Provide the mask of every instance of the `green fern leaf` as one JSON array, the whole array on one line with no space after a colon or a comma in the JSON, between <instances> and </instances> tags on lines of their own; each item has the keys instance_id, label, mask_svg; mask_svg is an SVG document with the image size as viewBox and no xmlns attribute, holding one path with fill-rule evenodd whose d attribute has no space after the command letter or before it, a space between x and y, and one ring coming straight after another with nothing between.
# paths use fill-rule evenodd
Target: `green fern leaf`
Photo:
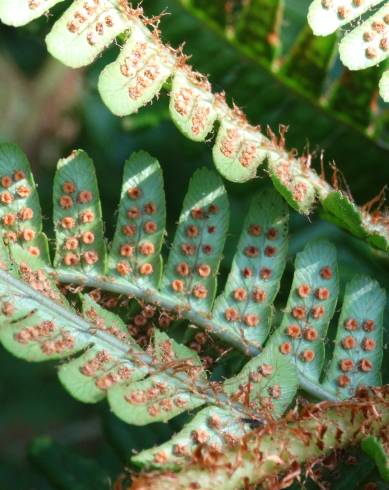
<instances>
[{"instance_id":1,"label":"green fern leaf","mask_svg":"<svg viewBox=\"0 0 389 490\"><path fill-rule=\"evenodd\" d=\"M222 119L215 144L213 148L213 156L215 165L218 170L224 177L233 182L244 182L255 177L258 166L262 163L267 155L267 152L261 146L265 139L260 132L235 116L227 112Z\"/></svg>"},{"instance_id":2,"label":"green fern leaf","mask_svg":"<svg viewBox=\"0 0 389 490\"><path fill-rule=\"evenodd\" d=\"M131 27L131 23L126 15L121 13L119 0L101 0L97 2L86 2L82 0L75 0L62 16L54 25L51 31L46 38L48 50L53 56L68 66L76 68L90 64L120 33Z\"/></svg>"},{"instance_id":3,"label":"green fern leaf","mask_svg":"<svg viewBox=\"0 0 389 490\"><path fill-rule=\"evenodd\" d=\"M162 259L160 254L164 236L166 215L163 187L162 171L157 160L144 152L133 153L125 165L117 225L108 261L108 274L136 284L142 287L158 287L162 271Z\"/></svg>"},{"instance_id":4,"label":"green fern leaf","mask_svg":"<svg viewBox=\"0 0 389 490\"><path fill-rule=\"evenodd\" d=\"M272 305L277 293L286 262L288 234L288 210L284 201L272 189L259 194L254 198L244 223L243 229L224 292L216 301L213 311L214 318L228 329L232 329L244 339L255 345L261 346L267 338L270 326Z\"/></svg>"},{"instance_id":5,"label":"green fern leaf","mask_svg":"<svg viewBox=\"0 0 389 490\"><path fill-rule=\"evenodd\" d=\"M215 103L215 97L211 92L209 83L205 80L197 79L195 75L187 70L177 70L174 76L170 96L170 113L173 121L177 127L185 136L194 141L204 141L208 135L212 130L217 117L217 112L214 107Z\"/></svg>"},{"instance_id":6,"label":"green fern leaf","mask_svg":"<svg viewBox=\"0 0 389 490\"><path fill-rule=\"evenodd\" d=\"M84 151L79 150L73 152L69 157L59 161L55 177L53 194L54 206L53 217L56 235L56 253L54 263L56 267L80 272L97 274L105 272L106 250L104 238L101 208L97 183L93 162Z\"/></svg>"},{"instance_id":7,"label":"green fern leaf","mask_svg":"<svg viewBox=\"0 0 389 490\"><path fill-rule=\"evenodd\" d=\"M271 344L276 346L283 355L292 359L300 371L311 379L318 380L324 363L325 357L324 341L326 336L329 323L334 313L338 295L338 279L335 247L325 241L317 241L307 245L303 251L298 254L295 263L295 272L290 294L281 323L270 340Z\"/></svg>"},{"instance_id":8,"label":"green fern leaf","mask_svg":"<svg viewBox=\"0 0 389 490\"><path fill-rule=\"evenodd\" d=\"M383 480L389 482L389 458L388 451L385 447L384 442L381 438L377 438L372 436L369 436L362 441L361 446L363 450L376 464L380 474Z\"/></svg>"},{"instance_id":9,"label":"green fern leaf","mask_svg":"<svg viewBox=\"0 0 389 490\"><path fill-rule=\"evenodd\" d=\"M35 184L27 158L24 154L16 145L4 143L0 145L0 221L2 229L2 237L5 243L10 244L17 243L34 256L39 256L48 263L49 261L47 238L42 234L42 221L41 210Z\"/></svg>"},{"instance_id":10,"label":"green fern leaf","mask_svg":"<svg viewBox=\"0 0 389 490\"><path fill-rule=\"evenodd\" d=\"M122 116L132 114L152 100L159 92L165 82L172 73L175 62L172 52L160 42L158 38L154 37L147 28L138 22L132 26L131 36L124 45L117 60L105 67L100 76L98 86L101 96L106 105L115 115Z\"/></svg>"},{"instance_id":11,"label":"green fern leaf","mask_svg":"<svg viewBox=\"0 0 389 490\"><path fill-rule=\"evenodd\" d=\"M127 380L136 381L148 375L148 369L138 365L130 360L123 360L123 356L114 354L105 347L96 342L89 346L85 352L61 365L58 373L60 381L72 396L85 403L95 403L103 399L106 395L107 390L116 384ZM82 299L83 317L97 328L108 332L121 340L134 352L139 354L142 352L134 340L128 333L126 325L118 316L104 309L96 303L86 294Z\"/></svg>"},{"instance_id":12,"label":"green fern leaf","mask_svg":"<svg viewBox=\"0 0 389 490\"><path fill-rule=\"evenodd\" d=\"M367 68L375 65L381 62L387 58L388 41L385 35L387 29L385 25L389 19L389 4L386 4L367 20L344 36L339 46L340 57L345 66L352 70L358 70Z\"/></svg>"},{"instance_id":13,"label":"green fern leaf","mask_svg":"<svg viewBox=\"0 0 389 490\"><path fill-rule=\"evenodd\" d=\"M213 303L216 292L218 270L226 237L229 217L227 195L221 179L214 173L204 168L195 172L190 182L188 192L185 198L175 237L164 274L162 285L162 292L175 298L179 304L186 304L197 310L209 311Z\"/></svg>"},{"instance_id":14,"label":"green fern leaf","mask_svg":"<svg viewBox=\"0 0 389 490\"><path fill-rule=\"evenodd\" d=\"M358 386L375 386L381 383L380 371L383 352L383 314L386 302L385 292L379 286L377 282L365 277L356 277L346 287L345 297L339 321L337 336L335 342L335 348L332 360L324 381L324 386L337 393L338 397L345 398L352 396Z\"/></svg>"},{"instance_id":15,"label":"green fern leaf","mask_svg":"<svg viewBox=\"0 0 389 490\"><path fill-rule=\"evenodd\" d=\"M26 24L46 13L53 6L63 1L64 0L33 0L35 1L27 0L0 0L0 19L6 24L18 27Z\"/></svg>"},{"instance_id":16,"label":"green fern leaf","mask_svg":"<svg viewBox=\"0 0 389 490\"><path fill-rule=\"evenodd\" d=\"M352 0L337 1L327 0L314 0L310 6L308 16L308 21L315 35L325 36L334 32L340 27L350 22L361 15L372 7L382 2L382 0L367 0L360 2L356 2Z\"/></svg>"},{"instance_id":17,"label":"green fern leaf","mask_svg":"<svg viewBox=\"0 0 389 490\"><path fill-rule=\"evenodd\" d=\"M252 424L263 425L269 418L281 416L294 398L298 385L297 373L288 360L271 347L249 362L237 376L228 380L224 384L224 391L228 396L225 407L208 407L202 410L177 434L167 442L157 447L143 451L131 459L134 463L146 468L154 467L173 468L191 461L202 444L206 444L215 450L222 452L225 446L232 447L236 445L241 438L252 430ZM232 401L238 401L248 407L248 416L244 417L236 413L235 409L232 405Z\"/></svg>"}]
</instances>

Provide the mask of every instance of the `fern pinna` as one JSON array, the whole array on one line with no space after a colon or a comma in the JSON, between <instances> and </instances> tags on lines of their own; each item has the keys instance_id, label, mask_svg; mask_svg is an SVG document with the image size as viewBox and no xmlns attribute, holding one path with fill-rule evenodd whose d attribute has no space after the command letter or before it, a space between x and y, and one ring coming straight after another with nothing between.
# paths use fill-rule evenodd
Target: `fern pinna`
<instances>
[{"instance_id":1,"label":"fern pinna","mask_svg":"<svg viewBox=\"0 0 389 490\"><path fill-rule=\"evenodd\" d=\"M153 101L163 87L170 89L170 114L178 129L191 140L204 141L216 126L217 132L213 152L214 163L219 172L230 181L242 182L255 178L259 166L267 161L266 170L278 191L286 198L290 205L306 215L314 209L316 202L321 204L325 217L376 247L385 251L389 250L388 220L386 213L379 210L371 214L369 208L359 208L347 194L332 186L311 167L311 155L296 156L293 151L286 150L284 134L277 136L269 129L265 131L248 123L246 116L236 107L228 107L224 93L213 93L212 88L206 77L194 71L181 50L176 50L162 42L158 28L160 18L146 18L141 7L134 8L125 0L75 0L54 25L46 40L50 53L66 65L77 68L90 64L99 54L119 36L124 43L116 60L104 68L99 77L98 89L105 104L115 115L124 116L137 112L142 106ZM39 17L63 0L21 0L17 1L0 0L0 18L4 23L17 26L23 25ZM272 18L278 16L278 2L269 14Z\"/></svg>"},{"instance_id":2,"label":"fern pinna","mask_svg":"<svg viewBox=\"0 0 389 490\"><path fill-rule=\"evenodd\" d=\"M91 159L80 149L58 163L54 186L54 227L56 236L55 257L51 266L47 237L43 234L38 196L26 157L15 145L4 144L0 146L1 220L2 236L0 282L1 317L0 338L4 347L17 356L33 362L62 358L58 373L61 382L74 397L89 404L107 398L113 412L127 423L139 425L168 420L185 411L196 411L192 421L168 442L135 455L132 461L143 468L181 468L191 476L204 470L191 468L203 449L216 460L225 451L231 463L243 447L259 442L258 451L268 451L271 462L258 474L250 457L229 483L225 468L214 488L232 488L274 477L298 460L299 464L353 441L356 424L365 424L366 411L349 421L349 413L359 413L358 408L371 404L383 415L378 422L365 427L363 435L380 436L389 412L386 390L369 393L366 386L379 386L383 348L382 341L385 294L376 281L359 275L346 286L332 358L322 380L326 335L338 298L338 275L335 248L326 241L311 242L297 255L291 292L280 322L273 320L273 305L286 263L288 234L288 207L279 194L270 189L255 197L248 212L224 291L217 296L217 274L228 229L228 197L220 177L208 169L200 169L192 177L165 268L160 254L165 232L165 207L161 169L157 160L142 151L132 155L125 165L116 232L107 253L97 183ZM278 430L278 421L294 398L299 386L315 397L327 401L321 408L329 433L320 437L322 443L293 449L286 460L254 427ZM211 380L198 353L168 334L167 325L180 319L253 357L240 372L225 380ZM123 318L102 307L101 290L115 293L140 307L127 324ZM316 432L316 423L307 413L285 419L284 423ZM191 488L185 475L173 488ZM357 393L360 399L338 404L340 400L352 397ZM208 338L199 332L196 337L200 345ZM200 488L210 488L209 474ZM345 414L335 422L334 413Z\"/></svg>"}]
</instances>

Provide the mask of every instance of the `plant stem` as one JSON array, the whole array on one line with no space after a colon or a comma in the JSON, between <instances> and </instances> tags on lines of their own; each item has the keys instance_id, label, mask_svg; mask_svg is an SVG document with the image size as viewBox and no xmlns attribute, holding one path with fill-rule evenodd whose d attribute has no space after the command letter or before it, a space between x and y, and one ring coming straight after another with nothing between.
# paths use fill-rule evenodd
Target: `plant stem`
<instances>
[{"instance_id":1,"label":"plant stem","mask_svg":"<svg viewBox=\"0 0 389 490\"><path fill-rule=\"evenodd\" d=\"M200 488L204 490L236 490L259 484L266 480L272 483L272 488L288 488L301 474L301 465L312 463L335 450L357 443L368 435L377 435L389 424L389 387L385 386L370 393L352 400L337 403L323 402L316 405L304 406L301 413L267 426L260 430L253 431L236 447L228 449L221 454L204 447L196 459L183 465L177 473L169 472L151 472L134 479L130 490L185 490L189 488Z\"/></svg>"},{"instance_id":2,"label":"plant stem","mask_svg":"<svg viewBox=\"0 0 389 490\"><path fill-rule=\"evenodd\" d=\"M174 371L174 369L165 369L163 365L155 364L152 357L147 353L133 348L128 344L123 342L117 338L103 331L96 329L95 325L90 323L75 313L69 308L58 303L38 292L22 281L12 276L8 273L0 269L0 282L10 289L14 289L21 293L21 298L27 298L32 300L42 308L51 311L54 317L58 317L67 320L72 329L76 330L80 336L84 337L86 342L92 344L96 343L95 339L99 339L99 344L108 346L109 350L115 352L117 357L124 363L129 361L130 358L136 359L138 363L147 367L150 375L156 374L162 372L171 377L188 391L201 398L207 403L219 406L223 408L228 405L230 410L235 412L238 417L247 418L248 414L245 406L239 403L235 403L230 400L226 394L214 392L207 383L197 380L195 385L193 385L193 380L189 380L186 374Z\"/></svg>"},{"instance_id":3,"label":"plant stem","mask_svg":"<svg viewBox=\"0 0 389 490\"><path fill-rule=\"evenodd\" d=\"M244 336L238 335L213 319L209 312L196 311L184 304L180 305L170 297L154 289L143 289L129 282L119 281L103 276L94 276L78 273L59 270L51 270L50 272L62 283L71 284L75 284L96 289L99 289L136 298L155 305L163 309L176 312L181 317L186 319L207 332L219 338L225 343L234 347L250 357L254 357L260 354L261 351L259 347L244 339ZM335 401L339 399L331 392L321 387L319 383L309 378L300 371L298 373L301 388L316 398L322 400L328 400Z\"/></svg>"}]
</instances>

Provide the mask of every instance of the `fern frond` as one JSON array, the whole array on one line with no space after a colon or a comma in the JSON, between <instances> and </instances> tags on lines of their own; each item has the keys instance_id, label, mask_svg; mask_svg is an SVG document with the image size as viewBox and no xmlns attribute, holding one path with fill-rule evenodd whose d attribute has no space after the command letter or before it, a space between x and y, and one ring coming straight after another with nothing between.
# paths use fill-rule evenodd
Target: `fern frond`
<instances>
[{"instance_id":1,"label":"fern frond","mask_svg":"<svg viewBox=\"0 0 389 490\"><path fill-rule=\"evenodd\" d=\"M303 464L313 465L330 452L359 442L368 435L376 435L385 429L389 421L388 387L383 387L372 392L362 393L354 400L334 404L327 402L317 405L307 405L298 412L289 415L282 420L263 429L253 431L244 438L240 444L221 453L211 445L204 444L193 460L183 465L174 472L168 471L162 472L152 471L136 478L131 486L131 490L169 490L185 490L189 488L200 488L204 490L237 490L252 485L270 485L274 488L290 487L294 480L299 480Z\"/></svg>"},{"instance_id":2,"label":"fern frond","mask_svg":"<svg viewBox=\"0 0 389 490\"><path fill-rule=\"evenodd\" d=\"M84 152L78 150L59 162L54 184L54 217L57 239L55 263L52 268L46 257L11 241L0 245L0 339L5 348L17 356L34 362L60 358L59 379L74 397L86 403L95 403L106 397L113 413L129 424L139 425L168 420L183 412L200 409L190 423L169 442L136 455L134 462L146 467L172 467L190 464L206 442L217 452L226 453L232 462L236 445L246 440L254 424L273 428L292 401L299 386L324 401L352 397L360 387L378 384L382 350L383 314L385 295L376 282L367 278L354 280L347 288L332 362L323 384L319 380L325 360L323 342L338 299L337 268L334 248L325 241L312 242L298 255L292 289L281 324L267 342L271 321L271 312L286 262L288 223L288 208L278 193L269 190L255 197L248 213L224 292L214 301L219 264L228 227L228 203L226 191L219 176L206 169L197 170L190 183L167 264L163 272L160 251L164 231L165 209L161 170L157 161L144 152L135 153L126 163L119 207L118 225L107 264L100 205L93 164ZM91 296L81 294L70 304L56 282L96 288L121 294L185 320L254 357L233 377L222 382L210 381L197 353L154 327L152 341L146 350L138 344L121 318L101 307ZM350 316L363 326L355 334L356 341L346 349L354 356L355 370L339 376L345 346L344 329ZM30 175L24 155L20 155L26 174ZM30 176L30 192L39 202ZM249 461L247 471L257 477ZM88 263L91 251L98 260ZM69 253L74 254L79 260L67 260ZM303 462L309 457L309 451L301 455ZM369 327L369 344L364 331ZM361 360L361 347L366 353Z\"/></svg>"},{"instance_id":3,"label":"fern frond","mask_svg":"<svg viewBox=\"0 0 389 490\"><path fill-rule=\"evenodd\" d=\"M153 22L145 18L141 10L130 8L127 3L119 0L100 0L91 4L76 0L55 25L47 40L50 52L56 57L70 66L80 66L90 63L120 32L129 36L117 60L106 67L100 75L99 90L104 101L113 113L122 116L135 112L146 103L152 101L164 84L174 77L172 96L170 107L173 119L185 135L195 140L203 140L217 120L220 124L213 152L215 165L224 177L235 182L242 182L255 177L258 167L264 160L268 160L268 170L276 187L294 208L303 213L309 213L318 199L326 211L325 200L338 192L317 175L307 162L307 157L294 158L285 151L283 138L278 141L271 133L269 139L259 128L249 125L243 113L236 108L228 108L223 94L212 95L209 84L204 77L196 73L186 64L182 54L163 44L156 30L150 31L147 25ZM358 216L360 228L356 228L348 213L341 214L340 224L350 232L362 237L375 247L389 250L389 239L384 216L371 215L365 210L357 207L346 196L340 194ZM37 17L37 11L30 6L30 15L26 16L26 0L20 10L5 0L0 0L0 18L11 25L25 23ZM47 8L54 4L49 2Z\"/></svg>"}]
</instances>

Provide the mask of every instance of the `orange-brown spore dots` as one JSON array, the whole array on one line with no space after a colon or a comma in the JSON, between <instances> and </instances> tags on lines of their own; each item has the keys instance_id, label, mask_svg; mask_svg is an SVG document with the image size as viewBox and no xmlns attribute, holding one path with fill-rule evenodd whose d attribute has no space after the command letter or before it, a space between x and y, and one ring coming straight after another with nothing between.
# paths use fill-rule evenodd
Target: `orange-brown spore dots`
<instances>
[{"instance_id":1,"label":"orange-brown spore dots","mask_svg":"<svg viewBox=\"0 0 389 490\"><path fill-rule=\"evenodd\" d=\"M294 324L293 324L288 327L287 326L286 333L287 335L292 338L300 338L301 336L301 329L298 325Z\"/></svg>"},{"instance_id":2,"label":"orange-brown spore dots","mask_svg":"<svg viewBox=\"0 0 389 490\"><path fill-rule=\"evenodd\" d=\"M308 341L313 341L317 340L318 336L318 332L315 328L309 327L304 330L304 338Z\"/></svg>"},{"instance_id":3,"label":"orange-brown spore dots","mask_svg":"<svg viewBox=\"0 0 389 490\"><path fill-rule=\"evenodd\" d=\"M196 247L195 246L190 244L185 243L181 245L181 250L184 255L188 256L192 256L194 255L196 251Z\"/></svg>"},{"instance_id":4,"label":"orange-brown spore dots","mask_svg":"<svg viewBox=\"0 0 389 490\"><path fill-rule=\"evenodd\" d=\"M358 329L359 327L357 320L353 318L348 318L344 323L344 328L349 331L354 331Z\"/></svg>"},{"instance_id":5,"label":"orange-brown spore dots","mask_svg":"<svg viewBox=\"0 0 389 490\"><path fill-rule=\"evenodd\" d=\"M247 248L246 246L245 252L244 252L247 257L251 258L258 257L259 253L259 249L257 247L253 246L248 246Z\"/></svg>"},{"instance_id":6,"label":"orange-brown spore dots","mask_svg":"<svg viewBox=\"0 0 389 490\"><path fill-rule=\"evenodd\" d=\"M257 288L253 290L252 296L253 302L260 303L264 302L267 296L265 291L263 289Z\"/></svg>"},{"instance_id":7,"label":"orange-brown spore dots","mask_svg":"<svg viewBox=\"0 0 389 490\"><path fill-rule=\"evenodd\" d=\"M261 235L262 231L262 229L260 225L256 224L251 224L249 228L249 234L253 236L259 237Z\"/></svg>"},{"instance_id":8,"label":"orange-brown spore dots","mask_svg":"<svg viewBox=\"0 0 389 490\"><path fill-rule=\"evenodd\" d=\"M285 342L280 345L279 350L282 354L287 355L291 353L292 351L292 347L291 343L287 342Z\"/></svg>"},{"instance_id":9,"label":"orange-brown spore dots","mask_svg":"<svg viewBox=\"0 0 389 490\"><path fill-rule=\"evenodd\" d=\"M368 338L364 338L362 342L362 346L363 350L368 351L373 351L376 347L376 342L374 339Z\"/></svg>"},{"instance_id":10,"label":"orange-brown spore dots","mask_svg":"<svg viewBox=\"0 0 389 490\"><path fill-rule=\"evenodd\" d=\"M310 295L311 291L311 287L308 284L304 283L299 286L297 290L298 294L301 298L306 298Z\"/></svg>"},{"instance_id":11,"label":"orange-brown spore dots","mask_svg":"<svg viewBox=\"0 0 389 490\"><path fill-rule=\"evenodd\" d=\"M59 200L60 207L64 209L69 209L73 207L73 199L68 195L63 195Z\"/></svg>"},{"instance_id":12,"label":"orange-brown spore dots","mask_svg":"<svg viewBox=\"0 0 389 490\"><path fill-rule=\"evenodd\" d=\"M376 326L374 321L372 320L365 320L363 323L363 330L365 330L367 332L371 332L375 330L375 326Z\"/></svg>"},{"instance_id":13,"label":"orange-brown spore dots","mask_svg":"<svg viewBox=\"0 0 389 490\"><path fill-rule=\"evenodd\" d=\"M345 350L350 350L355 348L357 344L357 342L355 338L351 336L347 336L342 339L342 345Z\"/></svg>"},{"instance_id":14,"label":"orange-brown spore dots","mask_svg":"<svg viewBox=\"0 0 389 490\"><path fill-rule=\"evenodd\" d=\"M123 257L129 257L133 255L134 251L134 247L129 244L123 244L120 248L120 255Z\"/></svg>"},{"instance_id":15,"label":"orange-brown spore dots","mask_svg":"<svg viewBox=\"0 0 389 490\"><path fill-rule=\"evenodd\" d=\"M152 264L148 263L143 263L139 268L139 273L146 276L151 275L153 272L153 268Z\"/></svg>"},{"instance_id":16,"label":"orange-brown spore dots","mask_svg":"<svg viewBox=\"0 0 389 490\"><path fill-rule=\"evenodd\" d=\"M75 222L74 218L70 217L67 217L63 218L61 222L61 226L65 229L70 229L74 228L75 224Z\"/></svg>"},{"instance_id":17,"label":"orange-brown spore dots","mask_svg":"<svg viewBox=\"0 0 389 490\"><path fill-rule=\"evenodd\" d=\"M155 203L154 202L150 202L146 204L145 204L144 208L144 212L149 215L152 215L156 213L157 209L157 207Z\"/></svg>"},{"instance_id":18,"label":"orange-brown spore dots","mask_svg":"<svg viewBox=\"0 0 389 490\"><path fill-rule=\"evenodd\" d=\"M277 249L275 247L271 246L267 246L265 249L265 256L270 257L272 257L276 255Z\"/></svg>"},{"instance_id":19,"label":"orange-brown spore dots","mask_svg":"<svg viewBox=\"0 0 389 490\"><path fill-rule=\"evenodd\" d=\"M2 177L0 182L1 182L2 187L7 188L11 186L12 184L12 178L9 176L6 175Z\"/></svg>"},{"instance_id":20,"label":"orange-brown spore dots","mask_svg":"<svg viewBox=\"0 0 389 490\"><path fill-rule=\"evenodd\" d=\"M194 238L198 236L199 235L199 231L198 227L194 225L191 225L186 228L186 236L190 238Z\"/></svg>"},{"instance_id":21,"label":"orange-brown spore dots","mask_svg":"<svg viewBox=\"0 0 389 490\"><path fill-rule=\"evenodd\" d=\"M339 366L342 372L349 372L353 370L354 368L354 364L353 360L348 358L349 359L343 359L339 362Z\"/></svg>"},{"instance_id":22,"label":"orange-brown spore dots","mask_svg":"<svg viewBox=\"0 0 389 490\"><path fill-rule=\"evenodd\" d=\"M138 219L140 216L140 212L139 208L135 207L131 207L127 212L127 217L130 219Z\"/></svg>"},{"instance_id":23,"label":"orange-brown spore dots","mask_svg":"<svg viewBox=\"0 0 389 490\"><path fill-rule=\"evenodd\" d=\"M292 309L292 316L296 319L302 320L303 319L306 317L306 309L302 306L297 306Z\"/></svg>"},{"instance_id":24,"label":"orange-brown spore dots","mask_svg":"<svg viewBox=\"0 0 389 490\"><path fill-rule=\"evenodd\" d=\"M71 193L75 192L76 188L74 183L69 181L65 181L62 187L63 188L63 192L67 194L71 194Z\"/></svg>"},{"instance_id":25,"label":"orange-brown spore dots","mask_svg":"<svg viewBox=\"0 0 389 490\"><path fill-rule=\"evenodd\" d=\"M116 266L116 270L121 276L125 276L129 274L130 272L130 268L128 264L124 262L119 262Z\"/></svg>"},{"instance_id":26,"label":"orange-brown spore dots","mask_svg":"<svg viewBox=\"0 0 389 490\"><path fill-rule=\"evenodd\" d=\"M339 387L343 388L347 387L350 383L350 378L346 375L340 375L337 380L337 383Z\"/></svg>"},{"instance_id":27,"label":"orange-brown spore dots","mask_svg":"<svg viewBox=\"0 0 389 490\"><path fill-rule=\"evenodd\" d=\"M24 229L21 233L21 235L24 241L30 241L34 239L36 235L35 231L31 229Z\"/></svg>"},{"instance_id":28,"label":"orange-brown spore dots","mask_svg":"<svg viewBox=\"0 0 389 490\"><path fill-rule=\"evenodd\" d=\"M8 205L13 202L13 197L10 192L6 191L5 191L0 194L0 200L2 204L7 205Z\"/></svg>"},{"instance_id":29,"label":"orange-brown spore dots","mask_svg":"<svg viewBox=\"0 0 389 490\"><path fill-rule=\"evenodd\" d=\"M171 284L172 288L175 292L180 293L184 291L185 287L185 285L183 281L181 280L173 280Z\"/></svg>"},{"instance_id":30,"label":"orange-brown spore dots","mask_svg":"<svg viewBox=\"0 0 389 490\"><path fill-rule=\"evenodd\" d=\"M190 269L189 265L185 262L181 262L176 266L176 270L179 275L183 277L188 276L190 273Z\"/></svg>"},{"instance_id":31,"label":"orange-brown spore dots","mask_svg":"<svg viewBox=\"0 0 389 490\"><path fill-rule=\"evenodd\" d=\"M311 313L314 319L319 319L323 317L325 313L325 310L323 306L317 305L313 307L312 306Z\"/></svg>"},{"instance_id":32,"label":"orange-brown spore dots","mask_svg":"<svg viewBox=\"0 0 389 490\"><path fill-rule=\"evenodd\" d=\"M95 215L93 211L89 210L86 211L80 214L80 217L81 223L86 224L91 223L94 221L95 217Z\"/></svg>"},{"instance_id":33,"label":"orange-brown spore dots","mask_svg":"<svg viewBox=\"0 0 389 490\"><path fill-rule=\"evenodd\" d=\"M247 291L243 288L238 288L233 292L233 296L236 301L245 301L247 298Z\"/></svg>"},{"instance_id":34,"label":"orange-brown spore dots","mask_svg":"<svg viewBox=\"0 0 389 490\"><path fill-rule=\"evenodd\" d=\"M82 204L84 204L88 203L92 201L93 196L91 192L87 190L81 190L78 196L78 202Z\"/></svg>"},{"instance_id":35,"label":"orange-brown spore dots","mask_svg":"<svg viewBox=\"0 0 389 490\"><path fill-rule=\"evenodd\" d=\"M14 179L15 181L19 181L25 179L26 177L24 171L20 170L16 171L15 171L14 175Z\"/></svg>"},{"instance_id":36,"label":"orange-brown spore dots","mask_svg":"<svg viewBox=\"0 0 389 490\"><path fill-rule=\"evenodd\" d=\"M272 273L271 269L267 268L262 268L260 271L260 278L264 280L269 280L271 277Z\"/></svg>"},{"instance_id":37,"label":"orange-brown spore dots","mask_svg":"<svg viewBox=\"0 0 389 490\"><path fill-rule=\"evenodd\" d=\"M136 200L140 198L142 193L140 188L138 187L131 187L133 188L129 188L127 192L128 197L133 200Z\"/></svg>"},{"instance_id":38,"label":"orange-brown spore dots","mask_svg":"<svg viewBox=\"0 0 389 490\"><path fill-rule=\"evenodd\" d=\"M207 264L200 264L197 268L197 272L199 276L204 278L209 277L209 276L211 273L211 267Z\"/></svg>"},{"instance_id":39,"label":"orange-brown spore dots","mask_svg":"<svg viewBox=\"0 0 389 490\"><path fill-rule=\"evenodd\" d=\"M193 208L191 211L191 215L193 219L197 220L198 219L203 219L204 217L204 213L202 209L200 208Z\"/></svg>"},{"instance_id":40,"label":"orange-brown spore dots","mask_svg":"<svg viewBox=\"0 0 389 490\"><path fill-rule=\"evenodd\" d=\"M361 359L361 360L359 364L359 369L363 372L369 372L373 369L373 365L371 361L367 359Z\"/></svg>"},{"instance_id":41,"label":"orange-brown spore dots","mask_svg":"<svg viewBox=\"0 0 389 490\"><path fill-rule=\"evenodd\" d=\"M333 275L332 269L328 266L324 266L320 271L320 275L322 278L323 279L328 280L332 279Z\"/></svg>"},{"instance_id":42,"label":"orange-brown spore dots","mask_svg":"<svg viewBox=\"0 0 389 490\"><path fill-rule=\"evenodd\" d=\"M238 321L240 317L239 313L236 309L232 308L227 308L225 311L225 317L228 322L233 322Z\"/></svg>"},{"instance_id":43,"label":"orange-brown spore dots","mask_svg":"<svg viewBox=\"0 0 389 490\"><path fill-rule=\"evenodd\" d=\"M315 294L316 298L320 300L326 300L330 297L330 293L328 289L323 287L316 289Z\"/></svg>"},{"instance_id":44,"label":"orange-brown spore dots","mask_svg":"<svg viewBox=\"0 0 389 490\"><path fill-rule=\"evenodd\" d=\"M304 350L300 355L301 360L308 363L313 361L315 357L315 352L311 350Z\"/></svg>"},{"instance_id":45,"label":"orange-brown spore dots","mask_svg":"<svg viewBox=\"0 0 389 490\"><path fill-rule=\"evenodd\" d=\"M193 296L198 299L204 299L208 296L208 292L207 288L203 285L202 284L198 284L194 286L192 292Z\"/></svg>"},{"instance_id":46,"label":"orange-brown spore dots","mask_svg":"<svg viewBox=\"0 0 389 490\"><path fill-rule=\"evenodd\" d=\"M258 315L254 314L246 314L244 318L244 320L245 324L249 327L253 327L257 326L259 322L259 318Z\"/></svg>"},{"instance_id":47,"label":"orange-brown spore dots","mask_svg":"<svg viewBox=\"0 0 389 490\"><path fill-rule=\"evenodd\" d=\"M152 234L156 232L157 230L157 224L154 222L152 221L148 221L144 223L143 228L144 232L147 234Z\"/></svg>"},{"instance_id":48,"label":"orange-brown spore dots","mask_svg":"<svg viewBox=\"0 0 389 490\"><path fill-rule=\"evenodd\" d=\"M147 256L153 255L155 252L155 248L152 242L144 242L139 246L139 250L142 255Z\"/></svg>"},{"instance_id":49,"label":"orange-brown spore dots","mask_svg":"<svg viewBox=\"0 0 389 490\"><path fill-rule=\"evenodd\" d=\"M2 216L2 221L5 226L10 226L14 225L14 224L16 220L16 216L13 214L6 214Z\"/></svg>"},{"instance_id":50,"label":"orange-brown spore dots","mask_svg":"<svg viewBox=\"0 0 389 490\"><path fill-rule=\"evenodd\" d=\"M87 232L83 233L82 238L82 240L84 244L91 244L95 241L95 237L94 233L89 231L90 232Z\"/></svg>"}]
</instances>

